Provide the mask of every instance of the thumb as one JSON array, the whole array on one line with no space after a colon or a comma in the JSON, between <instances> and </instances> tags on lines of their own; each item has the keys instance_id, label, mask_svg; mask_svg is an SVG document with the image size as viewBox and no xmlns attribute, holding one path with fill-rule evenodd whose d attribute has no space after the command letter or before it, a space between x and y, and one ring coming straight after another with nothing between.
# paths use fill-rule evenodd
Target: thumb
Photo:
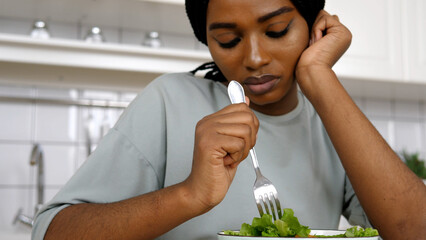
<instances>
[{"instance_id":1,"label":"thumb","mask_svg":"<svg viewBox=\"0 0 426 240\"><path fill-rule=\"evenodd\" d=\"M245 100L248 107L250 104L250 99L246 96L245 95Z\"/></svg>"}]
</instances>

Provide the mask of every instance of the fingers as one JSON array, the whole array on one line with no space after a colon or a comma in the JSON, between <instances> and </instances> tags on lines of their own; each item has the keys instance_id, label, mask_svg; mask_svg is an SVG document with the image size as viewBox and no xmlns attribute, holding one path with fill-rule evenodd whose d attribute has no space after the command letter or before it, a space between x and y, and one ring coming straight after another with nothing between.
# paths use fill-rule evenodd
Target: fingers
<instances>
[{"instance_id":1,"label":"fingers","mask_svg":"<svg viewBox=\"0 0 426 240\"><path fill-rule=\"evenodd\" d=\"M251 109L250 110L246 104L240 103L242 104L233 104L228 106L217 112L202 119L202 121L209 121L219 124L219 123L224 124L228 124L237 123L246 125L251 128L251 138L254 140L248 144L254 146L259 125L259 121ZM223 134L227 134L224 131Z\"/></svg>"},{"instance_id":2,"label":"fingers","mask_svg":"<svg viewBox=\"0 0 426 240\"><path fill-rule=\"evenodd\" d=\"M313 25L311 34L310 45L311 45L318 41L327 34L329 33L329 31L336 27L344 27L340 22L339 17L336 15L331 15L327 12L325 10L321 10L316 19Z\"/></svg>"},{"instance_id":3,"label":"fingers","mask_svg":"<svg viewBox=\"0 0 426 240\"><path fill-rule=\"evenodd\" d=\"M321 10L312 26L309 47L304 52L298 64L298 67L317 66L322 66L330 69L340 58L350 46L352 39L352 35L348 29L339 21L339 17L335 15L331 15L325 11Z\"/></svg>"},{"instance_id":4,"label":"fingers","mask_svg":"<svg viewBox=\"0 0 426 240\"><path fill-rule=\"evenodd\" d=\"M250 110L246 104L232 104L219 111L204 118L198 122L196 129L196 144L198 151L216 155L213 159L217 165L218 163L217 158L222 160L221 164L236 166L241 161L246 158L250 149L254 146L256 141L259 122L254 113Z\"/></svg>"}]
</instances>

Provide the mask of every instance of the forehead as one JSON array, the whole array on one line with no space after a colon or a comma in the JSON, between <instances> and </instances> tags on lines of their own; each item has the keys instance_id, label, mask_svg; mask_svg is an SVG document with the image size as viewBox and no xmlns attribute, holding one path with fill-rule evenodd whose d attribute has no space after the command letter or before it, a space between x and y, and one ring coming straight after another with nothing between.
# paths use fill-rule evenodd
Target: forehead
<instances>
[{"instance_id":1,"label":"forehead","mask_svg":"<svg viewBox=\"0 0 426 240\"><path fill-rule=\"evenodd\" d=\"M290 0L210 0L208 5L207 12L207 22L234 19L244 19L252 17L259 17L274 11L283 7L287 6L295 8L293 4Z\"/></svg>"}]
</instances>

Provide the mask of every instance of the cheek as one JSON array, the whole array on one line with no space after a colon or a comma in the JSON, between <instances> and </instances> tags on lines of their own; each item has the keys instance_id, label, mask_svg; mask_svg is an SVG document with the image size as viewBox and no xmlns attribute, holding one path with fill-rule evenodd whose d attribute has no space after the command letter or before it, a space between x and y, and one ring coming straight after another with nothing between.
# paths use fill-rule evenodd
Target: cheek
<instances>
[{"instance_id":1,"label":"cheek","mask_svg":"<svg viewBox=\"0 0 426 240\"><path fill-rule=\"evenodd\" d=\"M294 69L297 64L300 57L305 49L307 48L308 44L308 40L304 40L303 38L298 38L294 38L288 39L285 44L283 44L275 49L274 52L275 52L274 57L280 64L282 66L287 70L294 70Z\"/></svg>"},{"instance_id":2,"label":"cheek","mask_svg":"<svg viewBox=\"0 0 426 240\"><path fill-rule=\"evenodd\" d=\"M241 60L240 60L238 55L233 51L223 51L223 49L217 49L214 47L209 47L210 52L213 59L216 64L220 69L222 73L228 80L231 79L237 79L238 71L239 70L238 66L241 66Z\"/></svg>"}]
</instances>

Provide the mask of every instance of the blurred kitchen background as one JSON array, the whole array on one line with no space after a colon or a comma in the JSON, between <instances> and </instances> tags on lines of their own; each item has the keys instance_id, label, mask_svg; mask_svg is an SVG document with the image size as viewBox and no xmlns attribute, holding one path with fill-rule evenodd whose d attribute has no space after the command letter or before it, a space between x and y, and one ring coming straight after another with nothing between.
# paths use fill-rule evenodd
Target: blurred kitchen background
<instances>
[{"instance_id":1,"label":"blurred kitchen background","mask_svg":"<svg viewBox=\"0 0 426 240\"><path fill-rule=\"evenodd\" d=\"M24 224L32 219L37 202L48 202L85 160L105 132L112 127L126 106L151 80L163 73L188 71L210 59L207 49L194 38L183 5L184 0L12 0L0 0L0 239L29 239L30 227ZM326 10L338 15L340 19L353 33L352 46L334 69L354 100L396 152L418 153L421 159L426 159L426 40L426 2L422 0L358 0L326 0ZM39 165L43 171L44 189L38 189ZM35 164L30 166L31 155ZM342 222L341 229L347 224Z\"/></svg>"}]
</instances>

